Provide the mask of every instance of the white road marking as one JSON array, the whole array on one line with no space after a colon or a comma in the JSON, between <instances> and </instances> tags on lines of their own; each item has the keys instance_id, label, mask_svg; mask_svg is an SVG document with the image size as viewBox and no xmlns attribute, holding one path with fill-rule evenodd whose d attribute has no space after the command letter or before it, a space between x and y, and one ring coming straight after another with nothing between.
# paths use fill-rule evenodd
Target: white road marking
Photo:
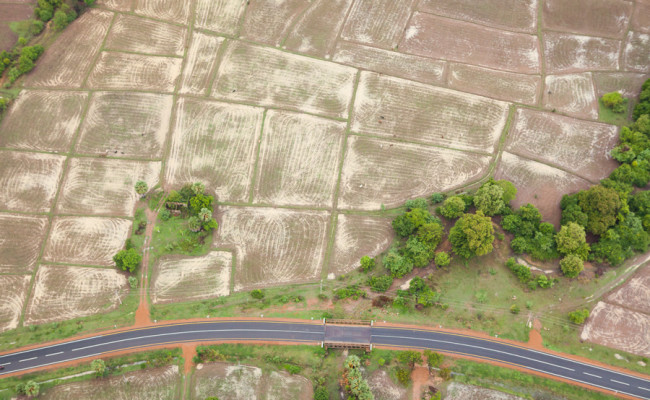
<instances>
[{"instance_id":1,"label":"white road marking","mask_svg":"<svg viewBox=\"0 0 650 400\"><path fill-rule=\"evenodd\" d=\"M10 363L12 362L7 362L1 365L6 365L4 366L9 365L12 364Z\"/></svg>"},{"instance_id":2,"label":"white road marking","mask_svg":"<svg viewBox=\"0 0 650 400\"><path fill-rule=\"evenodd\" d=\"M33 357L31 358L30 358L19 360L19 362L24 362L36 359L39 357Z\"/></svg>"},{"instance_id":3,"label":"white road marking","mask_svg":"<svg viewBox=\"0 0 650 400\"><path fill-rule=\"evenodd\" d=\"M45 356L48 357L53 356L65 353L62 351L60 352L48 354Z\"/></svg>"},{"instance_id":4,"label":"white road marking","mask_svg":"<svg viewBox=\"0 0 650 400\"><path fill-rule=\"evenodd\" d=\"M622 384L628 386L629 386L629 384L624 382L619 381L611 379L610 380L610 381L620 384Z\"/></svg>"},{"instance_id":5,"label":"white road marking","mask_svg":"<svg viewBox=\"0 0 650 400\"><path fill-rule=\"evenodd\" d=\"M601 378L602 380L602 377L597 375L585 372L583 372L583 374L598 378Z\"/></svg>"},{"instance_id":6,"label":"white road marking","mask_svg":"<svg viewBox=\"0 0 650 400\"><path fill-rule=\"evenodd\" d=\"M643 390L650 391L650 389L639 386L638 387L638 388Z\"/></svg>"}]
</instances>

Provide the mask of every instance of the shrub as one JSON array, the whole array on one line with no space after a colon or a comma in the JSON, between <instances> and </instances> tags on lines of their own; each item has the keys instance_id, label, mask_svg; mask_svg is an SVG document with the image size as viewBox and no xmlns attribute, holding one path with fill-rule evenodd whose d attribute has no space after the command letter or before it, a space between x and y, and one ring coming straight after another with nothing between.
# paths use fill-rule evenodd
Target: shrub
<instances>
[{"instance_id":1,"label":"shrub","mask_svg":"<svg viewBox=\"0 0 650 400\"><path fill-rule=\"evenodd\" d=\"M368 256L363 256L360 261L360 265L363 272L367 272L375 267L375 259Z\"/></svg>"},{"instance_id":2,"label":"shrub","mask_svg":"<svg viewBox=\"0 0 650 400\"><path fill-rule=\"evenodd\" d=\"M568 313L568 316L571 321L572 322L576 324L583 324L590 314L588 309L584 309L580 310L576 310Z\"/></svg>"},{"instance_id":3,"label":"shrub","mask_svg":"<svg viewBox=\"0 0 650 400\"><path fill-rule=\"evenodd\" d=\"M252 298L257 299L261 299L265 297L265 292L260 289L253 289L250 294Z\"/></svg>"},{"instance_id":4,"label":"shrub","mask_svg":"<svg viewBox=\"0 0 650 400\"><path fill-rule=\"evenodd\" d=\"M431 200L432 204L437 204L443 202L445 198L445 195L441 193L435 193L431 195Z\"/></svg>"},{"instance_id":5,"label":"shrub","mask_svg":"<svg viewBox=\"0 0 650 400\"><path fill-rule=\"evenodd\" d=\"M603 95L601 99L604 106L610 109L616 113L622 113L626 111L627 98L625 100L619 92L611 92Z\"/></svg>"},{"instance_id":6,"label":"shrub","mask_svg":"<svg viewBox=\"0 0 650 400\"><path fill-rule=\"evenodd\" d=\"M319 386L314 392L314 400L329 400L329 393L326 387L323 386Z\"/></svg>"},{"instance_id":7,"label":"shrub","mask_svg":"<svg viewBox=\"0 0 650 400\"><path fill-rule=\"evenodd\" d=\"M411 372L409 369L401 368L397 368L396 371L396 375L399 383L403 385L404 386L408 386L410 381L411 376Z\"/></svg>"},{"instance_id":8,"label":"shrub","mask_svg":"<svg viewBox=\"0 0 650 400\"><path fill-rule=\"evenodd\" d=\"M167 209L166 208L162 210L161 209L159 216L162 222L167 221L169 220L171 216L171 212Z\"/></svg>"},{"instance_id":9,"label":"shrub","mask_svg":"<svg viewBox=\"0 0 650 400\"><path fill-rule=\"evenodd\" d=\"M430 368L436 368L440 366L444 360L444 356L442 354L429 350L425 350L424 353L425 358L427 359L427 363Z\"/></svg>"},{"instance_id":10,"label":"shrub","mask_svg":"<svg viewBox=\"0 0 650 400\"><path fill-rule=\"evenodd\" d=\"M142 256L134 249L132 248L127 250L122 250L116 254L113 258L113 260L118 268L132 273L138 267L142 260Z\"/></svg>"},{"instance_id":11,"label":"shrub","mask_svg":"<svg viewBox=\"0 0 650 400\"><path fill-rule=\"evenodd\" d=\"M422 198L418 198L416 199L412 199L405 201L405 205L408 210L412 210L416 208L427 209L428 205L426 199Z\"/></svg>"},{"instance_id":12,"label":"shrub","mask_svg":"<svg viewBox=\"0 0 650 400\"><path fill-rule=\"evenodd\" d=\"M451 261L451 258L448 253L447 253L443 251L441 252L436 253L434 261L437 266L442 267L449 265Z\"/></svg>"},{"instance_id":13,"label":"shrub","mask_svg":"<svg viewBox=\"0 0 650 400\"><path fill-rule=\"evenodd\" d=\"M366 293L363 289L359 289L357 285L353 285L334 290L334 296L338 299L342 300L343 299L352 298L356 300L360 297L366 298Z\"/></svg>"},{"instance_id":14,"label":"shrub","mask_svg":"<svg viewBox=\"0 0 650 400\"><path fill-rule=\"evenodd\" d=\"M512 304L510 308L510 312L513 314L518 314L520 311L520 309L518 305L516 304Z\"/></svg>"},{"instance_id":15,"label":"shrub","mask_svg":"<svg viewBox=\"0 0 650 400\"><path fill-rule=\"evenodd\" d=\"M69 23L68 21L68 17L64 11L59 10L54 13L53 22L53 26L55 30L60 31L64 29Z\"/></svg>"},{"instance_id":16,"label":"shrub","mask_svg":"<svg viewBox=\"0 0 650 400\"><path fill-rule=\"evenodd\" d=\"M572 278L577 277L584 268L583 260L579 257L575 255L571 254L563 258L560 262L560 267L565 276Z\"/></svg>"},{"instance_id":17,"label":"shrub","mask_svg":"<svg viewBox=\"0 0 650 400\"><path fill-rule=\"evenodd\" d=\"M389 275L384 275L382 276L374 276L368 280L368 284L374 292L384 292L389 289L393 282L393 278Z\"/></svg>"},{"instance_id":18,"label":"shrub","mask_svg":"<svg viewBox=\"0 0 650 400\"><path fill-rule=\"evenodd\" d=\"M467 208L466 202L459 196L451 196L445 200L441 208L440 209L440 213L445 217L449 219L454 219L459 217L464 214L464 213Z\"/></svg>"},{"instance_id":19,"label":"shrub","mask_svg":"<svg viewBox=\"0 0 650 400\"><path fill-rule=\"evenodd\" d=\"M137 289L138 287L138 280L136 277L132 276L131 275L128 279L128 282L131 288L133 289Z\"/></svg>"},{"instance_id":20,"label":"shrub","mask_svg":"<svg viewBox=\"0 0 650 400\"><path fill-rule=\"evenodd\" d=\"M516 263L516 261L511 257L506 261L506 265L518 278L522 283L526 283L532 279L532 274L530 268L524 265Z\"/></svg>"}]
</instances>

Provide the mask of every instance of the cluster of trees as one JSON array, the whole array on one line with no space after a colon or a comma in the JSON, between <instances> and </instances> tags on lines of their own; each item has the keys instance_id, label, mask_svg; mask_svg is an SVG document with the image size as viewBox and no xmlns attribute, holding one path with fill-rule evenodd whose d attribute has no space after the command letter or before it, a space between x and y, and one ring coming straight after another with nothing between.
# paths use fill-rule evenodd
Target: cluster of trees
<instances>
[{"instance_id":1,"label":"cluster of trees","mask_svg":"<svg viewBox=\"0 0 650 400\"><path fill-rule=\"evenodd\" d=\"M96 0L83 0L82 2L74 0L38 0L38 4L34 11L35 15L40 21L45 22L52 20L53 26L56 30L62 30L71 22L77 18L78 14L82 11L84 7L90 6L94 4Z\"/></svg>"},{"instance_id":2,"label":"cluster of trees","mask_svg":"<svg viewBox=\"0 0 650 400\"><path fill-rule=\"evenodd\" d=\"M218 227L217 221L213 218L213 207L214 197L205 194L205 186L199 182L184 185L179 191L172 190L167 198L166 203L167 208L161 212L161 219L165 220L170 218L170 213L169 208L174 208L178 204L183 204L182 214L189 217L188 222L188 229L193 233L204 232L207 234Z\"/></svg>"},{"instance_id":3,"label":"cluster of trees","mask_svg":"<svg viewBox=\"0 0 650 400\"><path fill-rule=\"evenodd\" d=\"M374 400L374 396L371 391L368 383L365 378L363 378L361 371L361 362L358 356L354 355L349 355L344 362L344 372L340 382L345 391L351 395L353 399L362 400Z\"/></svg>"},{"instance_id":4,"label":"cluster of trees","mask_svg":"<svg viewBox=\"0 0 650 400\"><path fill-rule=\"evenodd\" d=\"M526 284L529 288L533 290L538 287L543 288L551 288L556 283L556 279L549 279L546 275L542 274L535 276L533 275L531 270L528 266L517 263L515 259L511 257L507 260L505 264L518 278L522 283Z\"/></svg>"},{"instance_id":5,"label":"cluster of trees","mask_svg":"<svg viewBox=\"0 0 650 400\"><path fill-rule=\"evenodd\" d=\"M623 113L627 111L627 103L628 103L627 99L623 98L619 92L611 92L603 95L601 99L603 105L611 110L616 113Z\"/></svg>"},{"instance_id":6,"label":"cluster of trees","mask_svg":"<svg viewBox=\"0 0 650 400\"><path fill-rule=\"evenodd\" d=\"M0 74L6 69L9 69L8 75L10 84L14 82L22 75L32 70L35 66L35 62L40 56L44 50L43 46L39 45L30 46L26 46L26 40L21 40L12 52L0 51Z\"/></svg>"},{"instance_id":7,"label":"cluster of trees","mask_svg":"<svg viewBox=\"0 0 650 400\"><path fill-rule=\"evenodd\" d=\"M413 300L417 308L421 308L433 306L439 302L441 295L440 293L436 292L427 284L425 280L419 277L415 277L410 281L408 290L397 290L397 295L393 301L393 305L397 307L408 307L411 305L411 301Z\"/></svg>"},{"instance_id":8,"label":"cluster of trees","mask_svg":"<svg viewBox=\"0 0 650 400\"><path fill-rule=\"evenodd\" d=\"M556 232L554 227L551 223L542 222L542 218L541 214L537 208L531 204L527 204L522 206L517 210L503 217L502 222L502 227L506 232L510 232L515 236L511 243L511 247L516 254L528 253L535 259L544 261L557 258L558 254L554 238Z\"/></svg>"}]
</instances>

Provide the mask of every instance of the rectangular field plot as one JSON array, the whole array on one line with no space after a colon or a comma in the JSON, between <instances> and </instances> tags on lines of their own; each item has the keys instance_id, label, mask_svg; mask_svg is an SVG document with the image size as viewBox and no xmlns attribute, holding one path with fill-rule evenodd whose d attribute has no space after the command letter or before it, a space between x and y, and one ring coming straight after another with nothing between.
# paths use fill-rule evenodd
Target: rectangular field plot
<instances>
[{"instance_id":1,"label":"rectangular field plot","mask_svg":"<svg viewBox=\"0 0 650 400\"><path fill-rule=\"evenodd\" d=\"M106 313L118 308L122 300L128 292L127 274L116 269L107 269L92 267L62 266L55 265L41 265L37 271L33 293L28 305L25 317L25 325L33 325L66 320L102 313Z\"/></svg>"},{"instance_id":2,"label":"rectangular field plot","mask_svg":"<svg viewBox=\"0 0 650 400\"><path fill-rule=\"evenodd\" d=\"M623 97L634 98L638 98L642 85L648 77L646 74L637 73L615 72L597 72L593 74L593 78L596 89L597 97L600 98L606 93L614 91L619 91Z\"/></svg>"},{"instance_id":3,"label":"rectangular field plot","mask_svg":"<svg viewBox=\"0 0 650 400\"><path fill-rule=\"evenodd\" d=\"M581 73L577 74L557 75L547 75L545 79L545 87L543 95L543 107L550 110L556 110L571 116L596 120L598 117L598 100L596 97L593 82L591 77L591 73Z\"/></svg>"},{"instance_id":4,"label":"rectangular field plot","mask_svg":"<svg viewBox=\"0 0 650 400\"><path fill-rule=\"evenodd\" d=\"M139 196L134 189L135 183L141 180L146 182L150 189L157 184L161 168L161 162L145 162L125 160L82 158L74 158L70 161L69 169L63 185L57 207L58 213L64 213L94 215L131 216Z\"/></svg>"},{"instance_id":5,"label":"rectangular field plot","mask_svg":"<svg viewBox=\"0 0 650 400\"><path fill-rule=\"evenodd\" d=\"M0 126L0 147L5 147L32 150L64 152L68 151L72 140L81 120L81 115L89 94L78 92L48 91L23 91L12 105L6 114Z\"/></svg>"},{"instance_id":6,"label":"rectangular field plot","mask_svg":"<svg viewBox=\"0 0 650 400\"><path fill-rule=\"evenodd\" d=\"M415 2L414 0L403 0L399 1L389 0L357 0L353 5L340 37L344 40L367 44L382 48L393 49L397 46L403 33Z\"/></svg>"},{"instance_id":7,"label":"rectangular field plot","mask_svg":"<svg viewBox=\"0 0 650 400\"><path fill-rule=\"evenodd\" d=\"M508 137L506 148L509 152L557 166L594 182L607 177L619 164L608 155L610 151L618 142L617 127L605 124L580 120L555 114L524 109L517 109L515 122Z\"/></svg>"},{"instance_id":8,"label":"rectangular field plot","mask_svg":"<svg viewBox=\"0 0 650 400\"><path fill-rule=\"evenodd\" d=\"M79 141L75 152L83 154L104 155L112 157L121 157L158 159L162 157L164 143L169 127L169 116L172 110L173 100L172 96L164 95L141 93L109 92L96 92L92 96L89 108L82 126Z\"/></svg>"},{"instance_id":9,"label":"rectangular field plot","mask_svg":"<svg viewBox=\"0 0 650 400\"><path fill-rule=\"evenodd\" d=\"M347 42L339 42L335 48L332 60L337 62L355 67L425 83L440 84L444 84L443 76L445 72L446 62L423 57L404 54L393 51L380 49Z\"/></svg>"},{"instance_id":10,"label":"rectangular field plot","mask_svg":"<svg viewBox=\"0 0 650 400\"><path fill-rule=\"evenodd\" d=\"M310 5L310 0L285 0L281 1L271 0L257 0L249 3L241 30L240 37L256 42L265 43L274 46L279 46L283 38L287 36L289 28L293 25L293 21L305 11Z\"/></svg>"},{"instance_id":11,"label":"rectangular field plot","mask_svg":"<svg viewBox=\"0 0 650 400\"><path fill-rule=\"evenodd\" d=\"M595 36L622 38L627 28L632 11L633 3L629 1L619 0L544 0L543 5L543 13L542 20L545 28L575 33L580 33Z\"/></svg>"},{"instance_id":12,"label":"rectangular field plot","mask_svg":"<svg viewBox=\"0 0 650 400\"><path fill-rule=\"evenodd\" d=\"M247 201L253 172L256 146L260 133L264 109L253 107L190 99L179 99L176 122L172 136L171 151L166 167L166 183L177 188L187 183L202 181L209 192L214 193L220 201Z\"/></svg>"},{"instance_id":13,"label":"rectangular field plot","mask_svg":"<svg viewBox=\"0 0 650 400\"><path fill-rule=\"evenodd\" d=\"M345 21L345 16L351 5L353 0L316 0L309 8L299 19L284 43L285 47L291 50L320 57L326 56L336 40L337 35Z\"/></svg>"},{"instance_id":14,"label":"rectangular field plot","mask_svg":"<svg viewBox=\"0 0 650 400\"><path fill-rule=\"evenodd\" d=\"M376 217L353 215L339 214L336 228L335 239L335 244L330 263L329 273L337 274L346 274L360 267L360 259L364 256L375 257L388 248L394 239L394 232L391 223L393 219Z\"/></svg>"},{"instance_id":15,"label":"rectangular field plot","mask_svg":"<svg viewBox=\"0 0 650 400\"><path fill-rule=\"evenodd\" d=\"M194 32L192 36L192 40L186 56L186 64L183 73L181 82L180 93L185 94L204 95L208 88L210 79L213 75L217 60L217 55L220 47L224 41L224 38L208 35L198 32Z\"/></svg>"},{"instance_id":16,"label":"rectangular field plot","mask_svg":"<svg viewBox=\"0 0 650 400\"><path fill-rule=\"evenodd\" d=\"M367 72L362 72L357 91L351 128L354 132L389 137L396 137L454 148L475 150L490 153L495 150L495 146L506 122L508 107L506 103L490 99Z\"/></svg>"},{"instance_id":17,"label":"rectangular field plot","mask_svg":"<svg viewBox=\"0 0 650 400\"><path fill-rule=\"evenodd\" d=\"M99 51L103 40L108 31L114 13L94 9L90 9L61 33L57 40L45 52L38 61L36 68L27 77L24 85L38 87L72 87L77 88L81 87L87 73L92 66L92 62Z\"/></svg>"},{"instance_id":18,"label":"rectangular field plot","mask_svg":"<svg viewBox=\"0 0 650 400\"><path fill-rule=\"evenodd\" d=\"M197 0L196 4L195 19L194 27L234 36L237 33L242 16L246 8L247 0Z\"/></svg>"},{"instance_id":19,"label":"rectangular field plot","mask_svg":"<svg viewBox=\"0 0 650 400\"><path fill-rule=\"evenodd\" d=\"M172 92L181 72L182 59L178 58L111 52L103 52L88 79L87 86L93 89L128 89Z\"/></svg>"},{"instance_id":20,"label":"rectangular field plot","mask_svg":"<svg viewBox=\"0 0 650 400\"><path fill-rule=\"evenodd\" d=\"M257 182L255 190L255 202L278 205L309 205L321 207L331 207L337 178L340 155L346 128L345 123L302 114L271 110L267 113L260 153Z\"/></svg>"},{"instance_id":21,"label":"rectangular field plot","mask_svg":"<svg viewBox=\"0 0 650 400\"><path fill-rule=\"evenodd\" d=\"M506 179L512 182L518 189L517 197L512 202L513 209L528 203L535 205L540 211L545 221L555 224L556 228L559 228L561 211L559 205L563 195L570 194L587 189L591 186L590 182L556 168L520 157L504 151L495 172L495 179Z\"/></svg>"},{"instance_id":22,"label":"rectangular field plot","mask_svg":"<svg viewBox=\"0 0 650 400\"><path fill-rule=\"evenodd\" d=\"M634 31L644 33L650 33L650 2L643 3L636 1L630 27Z\"/></svg>"},{"instance_id":23,"label":"rectangular field plot","mask_svg":"<svg viewBox=\"0 0 650 400\"><path fill-rule=\"evenodd\" d=\"M57 217L53 220L50 233L44 250L43 259L50 262L90 265L109 266L115 265L112 258L117 252L123 248L126 240L130 233L132 222L126 219L89 217Z\"/></svg>"},{"instance_id":24,"label":"rectangular field plot","mask_svg":"<svg viewBox=\"0 0 650 400\"><path fill-rule=\"evenodd\" d=\"M32 271L38 259L42 243L45 237L48 220L47 216L34 216L0 213L0 273L28 273Z\"/></svg>"},{"instance_id":25,"label":"rectangular field plot","mask_svg":"<svg viewBox=\"0 0 650 400\"><path fill-rule=\"evenodd\" d=\"M204 256L180 258L176 256L161 259L154 267L152 277L150 293L152 302L156 304L175 302L193 301L230 295L230 282L232 267L232 256L231 252L213 251Z\"/></svg>"},{"instance_id":26,"label":"rectangular field plot","mask_svg":"<svg viewBox=\"0 0 650 400\"><path fill-rule=\"evenodd\" d=\"M536 104L541 91L542 83L540 76L520 74L498 71L490 69L462 64L450 63L448 78L448 86L453 89L498 99L532 105Z\"/></svg>"},{"instance_id":27,"label":"rectangular field plot","mask_svg":"<svg viewBox=\"0 0 650 400\"><path fill-rule=\"evenodd\" d=\"M425 196L431 193L447 191L480 178L485 174L490 161L490 157L459 151L352 136L348 140L348 148L342 172L339 200L339 207L346 209L379 210L382 204L388 208L401 205L407 199ZM422 173L428 170L432 173Z\"/></svg>"},{"instance_id":28,"label":"rectangular field plot","mask_svg":"<svg viewBox=\"0 0 650 400\"><path fill-rule=\"evenodd\" d=\"M614 71L619 69L619 64L618 60L621 47L621 41L617 40L552 32L544 32L544 42L546 69L546 73L572 72L576 72L600 70L607 70Z\"/></svg>"},{"instance_id":29,"label":"rectangular field plot","mask_svg":"<svg viewBox=\"0 0 650 400\"><path fill-rule=\"evenodd\" d=\"M478 1L472 0L423 0L419 7L420 11L427 12L446 17L508 30L520 31L530 33L535 33L537 24L537 4L538 0L482 0Z\"/></svg>"},{"instance_id":30,"label":"rectangular field plot","mask_svg":"<svg viewBox=\"0 0 650 400\"><path fill-rule=\"evenodd\" d=\"M642 356L646 357L650 356L650 316L634 311L614 305L599 301L592 311L581 333L581 340L592 342Z\"/></svg>"},{"instance_id":31,"label":"rectangular field plot","mask_svg":"<svg viewBox=\"0 0 650 400\"><path fill-rule=\"evenodd\" d=\"M152 54L181 56L183 55L187 29L184 27L151 20L130 15L118 14L114 23L108 35L104 46L106 49L133 52Z\"/></svg>"},{"instance_id":32,"label":"rectangular field plot","mask_svg":"<svg viewBox=\"0 0 650 400\"><path fill-rule=\"evenodd\" d=\"M233 247L236 253L235 280L234 291L240 291L260 287L317 280L320 275L327 237L327 230L330 214L326 212L265 208L245 208L221 207L220 224L215 241L219 247Z\"/></svg>"},{"instance_id":33,"label":"rectangular field plot","mask_svg":"<svg viewBox=\"0 0 650 400\"><path fill-rule=\"evenodd\" d=\"M0 151L0 210L5 210L31 212L49 212L51 208L63 168L65 157L51 154L4 151Z\"/></svg>"},{"instance_id":34,"label":"rectangular field plot","mask_svg":"<svg viewBox=\"0 0 650 400\"><path fill-rule=\"evenodd\" d=\"M164 20L180 24L187 24L191 7L187 2L175 0L135 0L135 13L149 17L153 19Z\"/></svg>"},{"instance_id":35,"label":"rectangular field plot","mask_svg":"<svg viewBox=\"0 0 650 400\"><path fill-rule=\"evenodd\" d=\"M540 57L539 44L536 36L526 34L503 31L448 19L422 13L415 13L412 17L404 39L399 47L401 51L422 56L442 59L477 65L490 68L513 72L528 73L540 73Z\"/></svg>"},{"instance_id":36,"label":"rectangular field plot","mask_svg":"<svg viewBox=\"0 0 650 400\"><path fill-rule=\"evenodd\" d=\"M613 303L640 311L647 314L650 314L650 269L647 265L639 269L634 276L630 279L621 287L614 292L607 296L607 301Z\"/></svg>"},{"instance_id":37,"label":"rectangular field plot","mask_svg":"<svg viewBox=\"0 0 650 400\"><path fill-rule=\"evenodd\" d=\"M28 293L31 275L0 275L0 285L3 289L0 293L0 333L14 328L18 326L24 304Z\"/></svg>"},{"instance_id":38,"label":"rectangular field plot","mask_svg":"<svg viewBox=\"0 0 650 400\"><path fill-rule=\"evenodd\" d=\"M650 48L650 34L646 34L635 32L628 32L624 50L623 67L626 71L633 71L646 73L650 72L650 64L649 60Z\"/></svg>"},{"instance_id":39,"label":"rectangular field plot","mask_svg":"<svg viewBox=\"0 0 650 400\"><path fill-rule=\"evenodd\" d=\"M285 107L312 113L336 117L347 117L348 105L351 100L356 73L354 69L332 63L286 53L277 50L255 46L241 42L234 42L229 44L218 72L212 95L217 98L274 107Z\"/></svg>"}]
</instances>

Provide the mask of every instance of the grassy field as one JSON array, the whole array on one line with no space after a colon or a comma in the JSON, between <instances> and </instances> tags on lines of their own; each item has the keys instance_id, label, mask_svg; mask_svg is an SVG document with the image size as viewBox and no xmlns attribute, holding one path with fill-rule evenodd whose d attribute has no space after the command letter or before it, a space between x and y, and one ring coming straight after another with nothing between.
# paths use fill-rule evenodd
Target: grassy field
<instances>
[{"instance_id":1,"label":"grassy field","mask_svg":"<svg viewBox=\"0 0 650 400\"><path fill-rule=\"evenodd\" d=\"M616 113L614 112L603 104L602 99L598 99L599 107L599 120L606 123L620 126L629 123L628 117L630 108L629 101L625 113Z\"/></svg>"}]
</instances>

